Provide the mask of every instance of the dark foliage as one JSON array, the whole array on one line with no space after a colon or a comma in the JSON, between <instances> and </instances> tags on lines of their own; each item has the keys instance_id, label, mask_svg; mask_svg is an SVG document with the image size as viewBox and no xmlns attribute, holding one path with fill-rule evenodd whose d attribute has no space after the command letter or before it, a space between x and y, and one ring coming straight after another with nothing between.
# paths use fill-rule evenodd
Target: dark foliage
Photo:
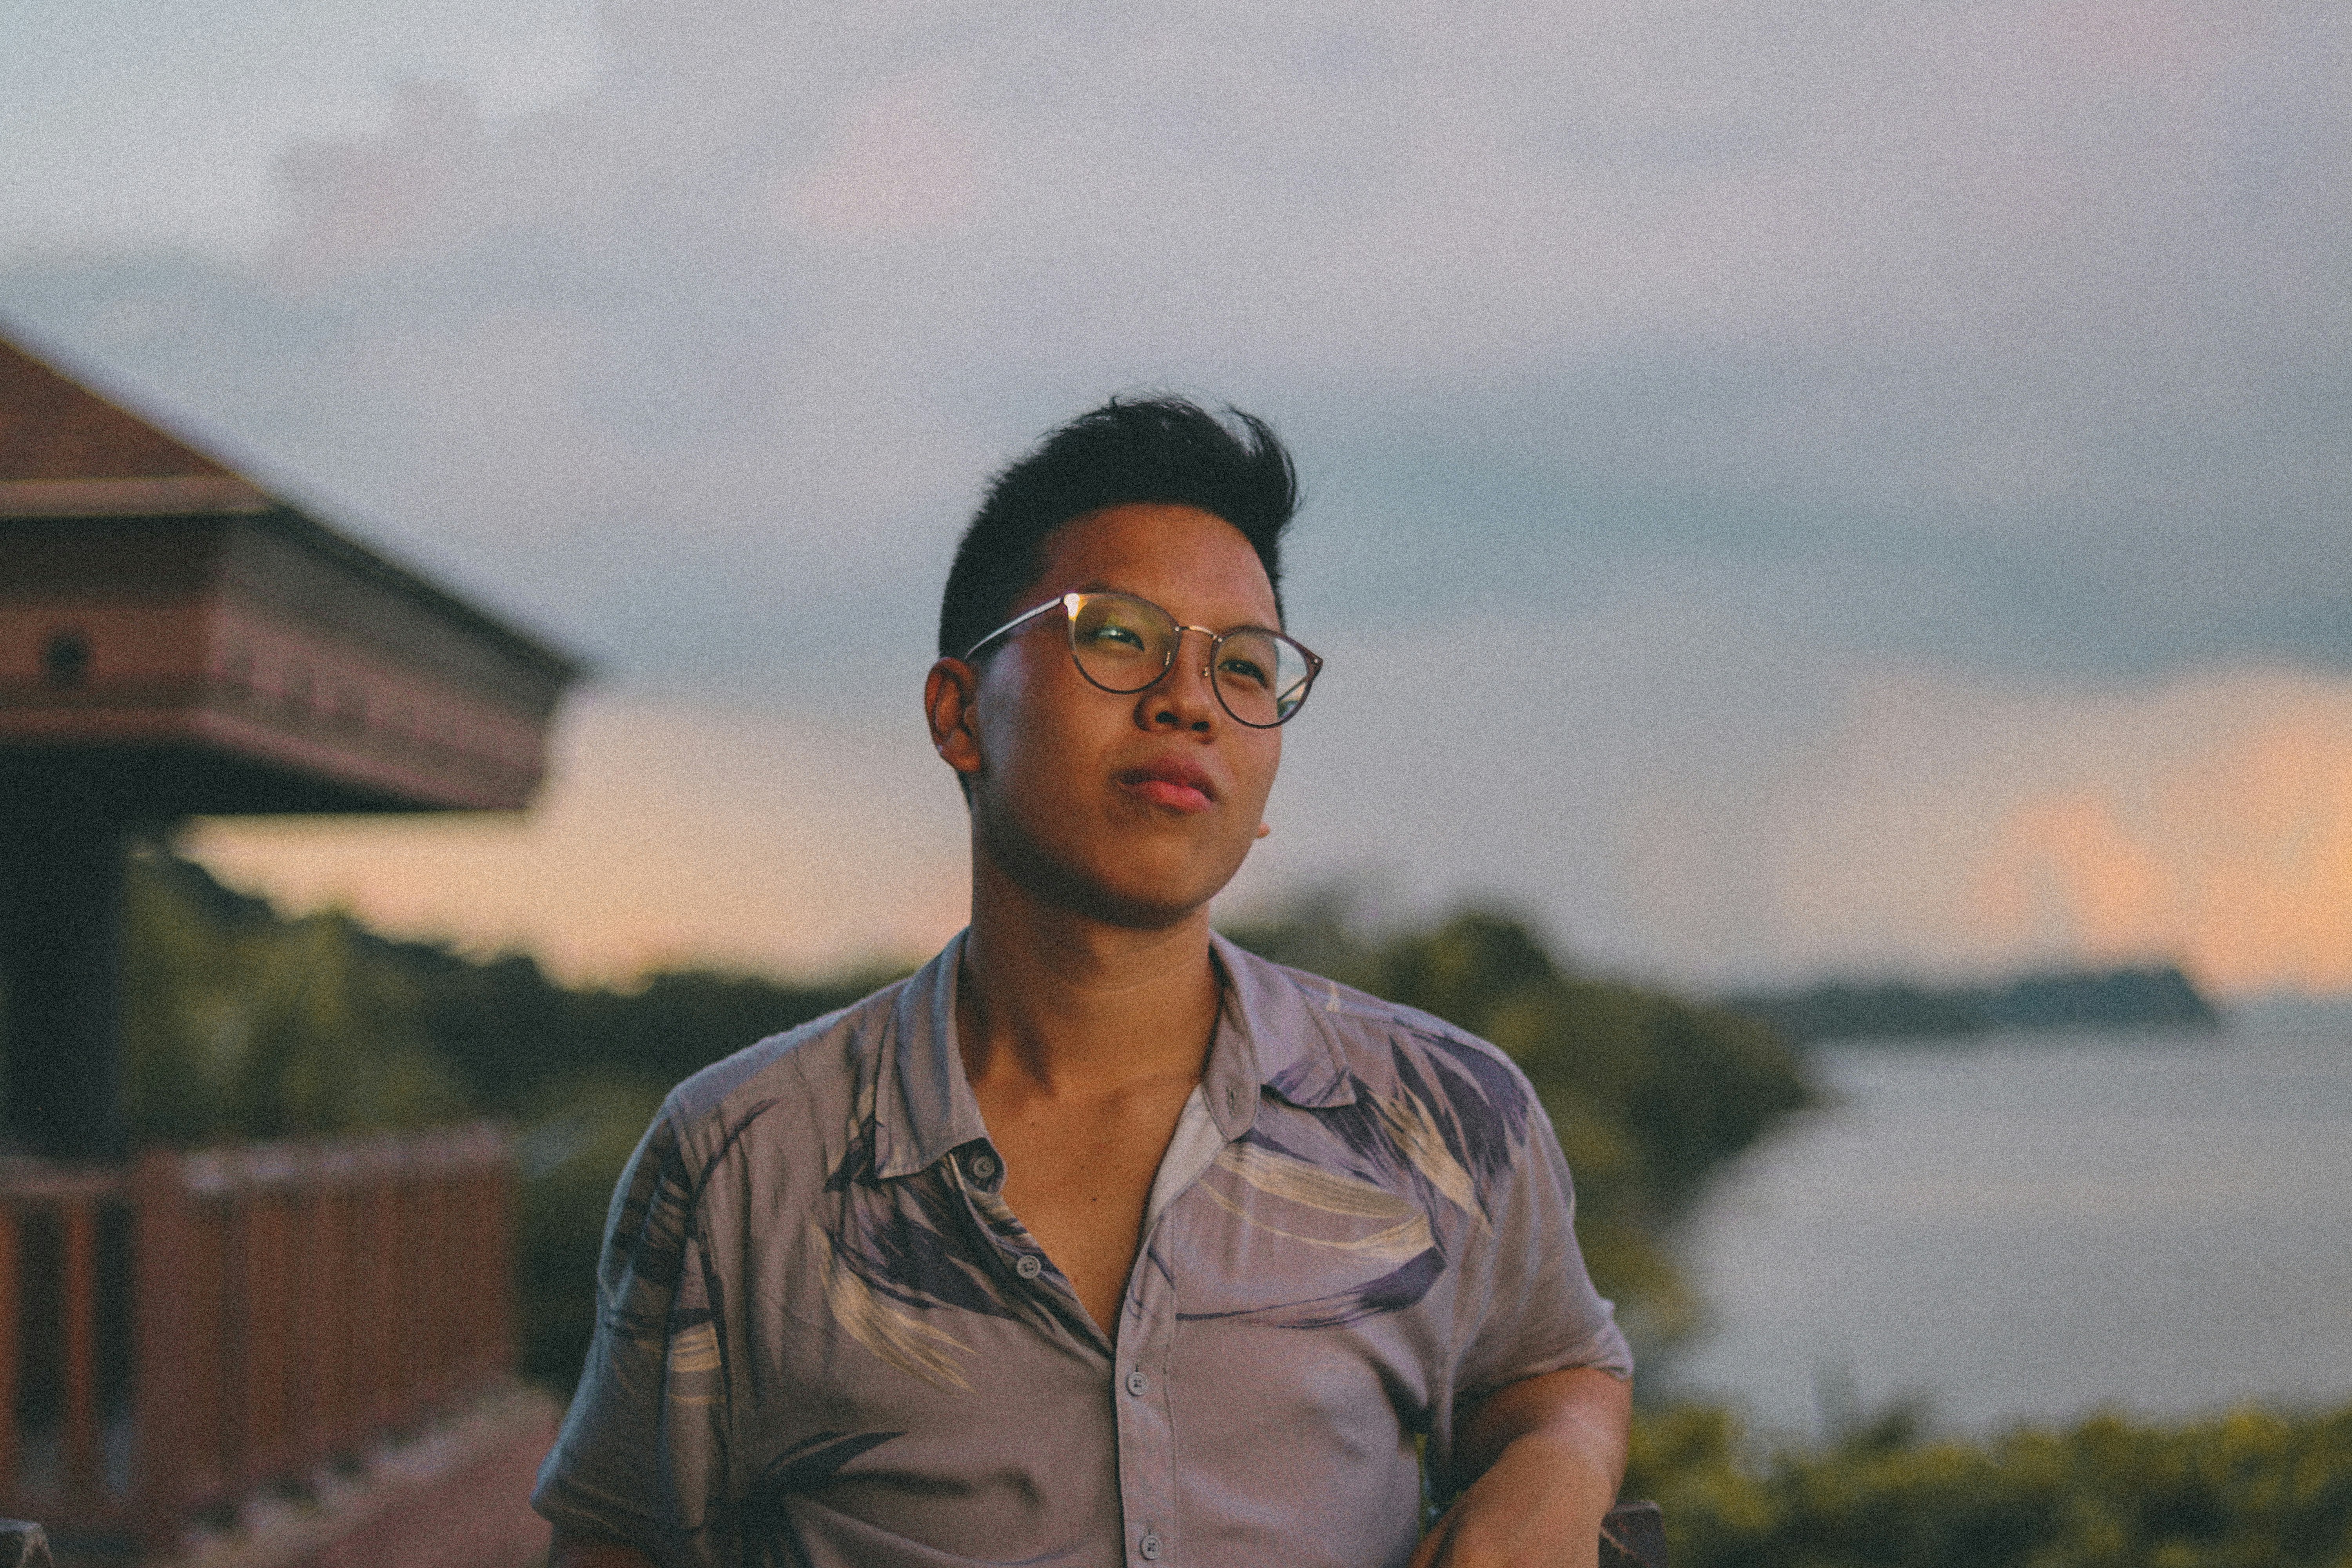
<instances>
[{"instance_id":1,"label":"dark foliage","mask_svg":"<svg viewBox=\"0 0 2352 1568\"><path fill-rule=\"evenodd\" d=\"M2065 1430L2022 1426L1984 1444L1927 1440L1914 1412L1898 1408L1817 1450L1758 1448L1742 1441L1736 1422L1720 1411L1690 1406L1639 1417L1627 1492L1661 1501L1675 1568L2315 1568L2352 1562L2352 1409L2304 1416L2251 1408L2167 1429L2102 1415Z\"/></svg>"}]
</instances>

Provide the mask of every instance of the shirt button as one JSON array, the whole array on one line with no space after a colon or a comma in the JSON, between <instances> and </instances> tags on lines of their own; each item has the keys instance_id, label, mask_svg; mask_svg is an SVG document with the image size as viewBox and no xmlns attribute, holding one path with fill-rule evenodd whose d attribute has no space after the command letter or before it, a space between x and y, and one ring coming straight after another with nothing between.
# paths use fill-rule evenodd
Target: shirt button
<instances>
[{"instance_id":1,"label":"shirt button","mask_svg":"<svg viewBox=\"0 0 2352 1568\"><path fill-rule=\"evenodd\" d=\"M1015 1264L1015 1271L1024 1279L1036 1279L1042 1271L1042 1263L1034 1254L1024 1254L1019 1257Z\"/></svg>"},{"instance_id":2,"label":"shirt button","mask_svg":"<svg viewBox=\"0 0 2352 1568\"><path fill-rule=\"evenodd\" d=\"M1141 1396L1147 1392L1149 1382L1146 1374L1139 1370L1131 1370L1126 1375L1125 1384L1127 1390L1131 1395Z\"/></svg>"},{"instance_id":3,"label":"shirt button","mask_svg":"<svg viewBox=\"0 0 2352 1568\"><path fill-rule=\"evenodd\" d=\"M973 1176L983 1184L993 1178L999 1167L997 1160L992 1155L984 1152L975 1156L971 1163L971 1170Z\"/></svg>"},{"instance_id":4,"label":"shirt button","mask_svg":"<svg viewBox=\"0 0 2352 1568\"><path fill-rule=\"evenodd\" d=\"M1156 1561L1161 1553L1161 1541L1155 1533L1146 1532L1141 1538L1139 1544L1140 1555L1147 1560Z\"/></svg>"}]
</instances>

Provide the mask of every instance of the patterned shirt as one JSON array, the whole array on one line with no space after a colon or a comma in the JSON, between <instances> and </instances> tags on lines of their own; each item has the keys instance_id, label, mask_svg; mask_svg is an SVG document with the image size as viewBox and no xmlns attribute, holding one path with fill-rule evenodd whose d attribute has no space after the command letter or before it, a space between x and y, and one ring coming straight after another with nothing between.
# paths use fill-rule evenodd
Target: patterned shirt
<instances>
[{"instance_id":1,"label":"patterned shirt","mask_svg":"<svg viewBox=\"0 0 2352 1568\"><path fill-rule=\"evenodd\" d=\"M961 1564L1402 1565L1417 1540L1420 1446L1442 1467L1462 1411L1503 1384L1569 1366L1632 1370L1609 1304L1593 1291L1573 1235L1570 1173L1526 1079L1496 1049L1434 1018L1263 960L1216 938L1223 999L1204 1071L1159 1169L1115 1336L1097 1322L1001 1195L1004 1174L961 1063L954 1022L961 937L910 979L707 1068L672 1092L616 1188L600 1270L598 1323L584 1377L536 1488L535 1506L562 1527L634 1542L662 1564L905 1568Z\"/></svg>"}]
</instances>

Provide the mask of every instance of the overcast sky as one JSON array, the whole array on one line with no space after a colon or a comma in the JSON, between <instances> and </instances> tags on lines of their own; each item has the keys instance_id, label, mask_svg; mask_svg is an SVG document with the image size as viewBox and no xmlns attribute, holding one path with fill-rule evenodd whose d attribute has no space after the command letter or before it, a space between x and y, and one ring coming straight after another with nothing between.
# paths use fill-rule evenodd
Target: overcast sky
<instances>
[{"instance_id":1,"label":"overcast sky","mask_svg":"<svg viewBox=\"0 0 2352 1568\"><path fill-rule=\"evenodd\" d=\"M2225 990L2352 982L2352 12L2320 5L1767 3L1108 7L431 0L20 5L0 74L0 314L28 338L364 534L593 656L605 674L566 728L563 775L533 825L211 831L197 843L223 870L298 901L339 897L404 927L537 946L573 973L693 957L798 967L936 942L963 899L955 796L922 741L916 700L948 552L984 477L1053 423L1118 390L1172 387L1267 415L1297 448L1310 496L1292 545L1291 628L1330 658L1236 905L1347 878L1391 915L1477 896L1524 908L1590 962L1692 984L2175 953Z\"/></svg>"}]
</instances>

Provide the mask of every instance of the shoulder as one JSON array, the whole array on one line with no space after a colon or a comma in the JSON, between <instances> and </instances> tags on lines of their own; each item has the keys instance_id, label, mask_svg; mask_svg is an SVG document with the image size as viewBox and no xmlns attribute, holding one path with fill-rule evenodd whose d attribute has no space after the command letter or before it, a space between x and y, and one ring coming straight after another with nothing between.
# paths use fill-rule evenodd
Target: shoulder
<instances>
[{"instance_id":1,"label":"shoulder","mask_svg":"<svg viewBox=\"0 0 2352 1568\"><path fill-rule=\"evenodd\" d=\"M1220 950L1245 1002L1263 1059L1278 1058L1282 1064L1269 1077L1270 1086L1303 1105L1320 1100L1364 1099L1380 1107L1419 1106L1449 1124L1449 1141L1459 1138L1473 1167L1492 1170L1510 1160L1536 1129L1549 1132L1532 1087L1520 1068L1496 1045L1433 1015L1223 944ZM1318 1079L1329 1082L1329 1091L1317 1095ZM1291 1093L1285 1080L1297 1081L1300 1093Z\"/></svg>"},{"instance_id":2,"label":"shoulder","mask_svg":"<svg viewBox=\"0 0 2352 1568\"><path fill-rule=\"evenodd\" d=\"M704 1168L730 1154L742 1156L821 1147L835 1141L870 1087L877 1060L887 1045L898 1000L908 982L902 979L848 1005L757 1042L695 1073L676 1087L666 1099L658 1121L690 1165Z\"/></svg>"}]
</instances>

